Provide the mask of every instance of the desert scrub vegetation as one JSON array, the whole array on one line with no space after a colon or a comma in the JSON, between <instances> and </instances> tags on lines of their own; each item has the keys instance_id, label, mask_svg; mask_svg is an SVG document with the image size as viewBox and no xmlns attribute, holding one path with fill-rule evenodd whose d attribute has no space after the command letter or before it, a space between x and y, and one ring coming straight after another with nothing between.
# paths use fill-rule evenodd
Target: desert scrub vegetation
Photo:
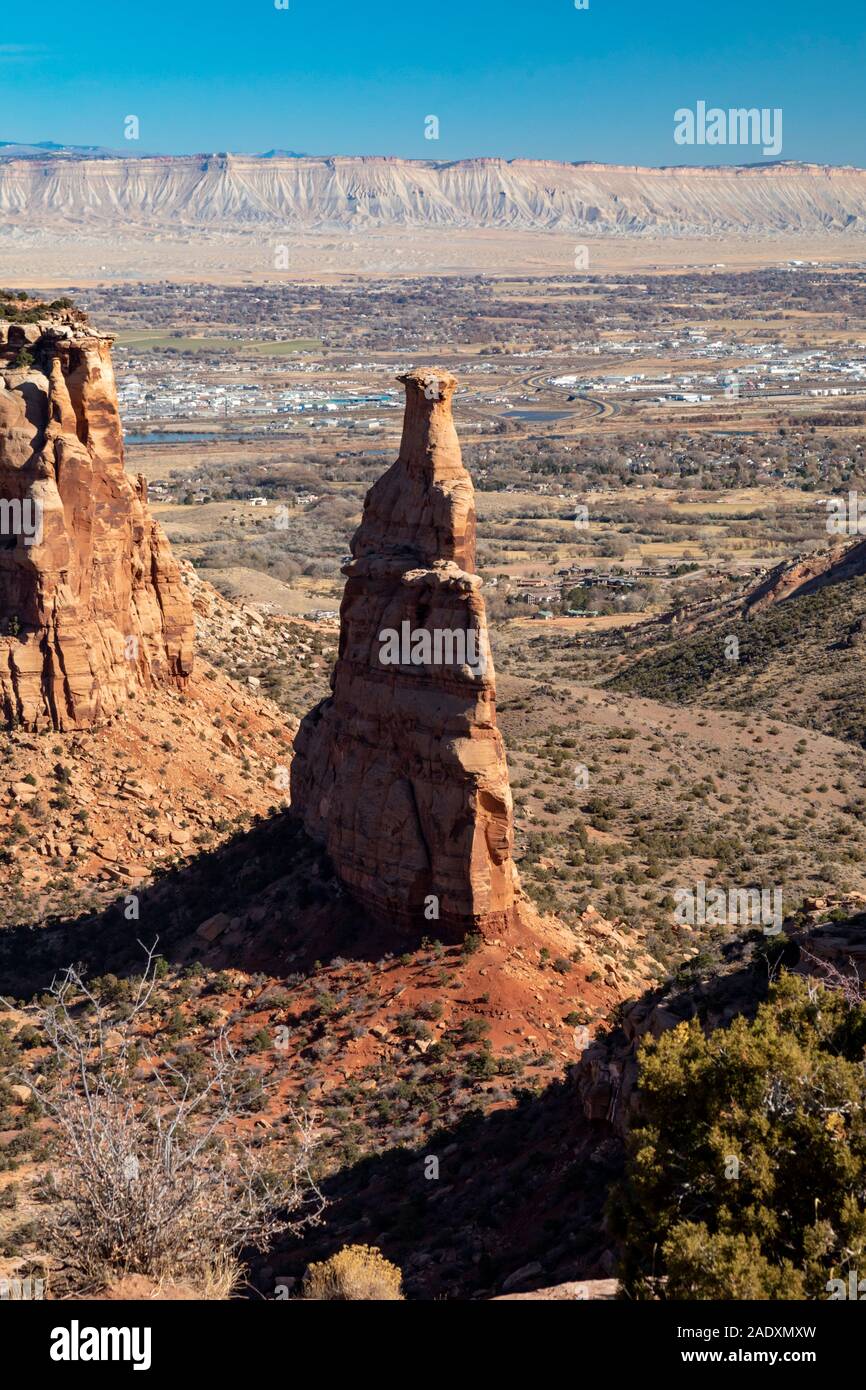
<instances>
[{"instance_id":1,"label":"desert scrub vegetation","mask_svg":"<svg viewBox=\"0 0 866 1390\"><path fill-rule=\"evenodd\" d=\"M742 1017L706 1036L696 1019L643 1044L640 1054L641 1121L631 1134L626 1172L610 1199L610 1220L623 1244L622 1276L625 1292L635 1298L705 1299L826 1299L828 1282L862 1266L866 1253L866 1087L866 1013L859 986L836 987L783 972L752 1020Z\"/></svg>"},{"instance_id":2,"label":"desert scrub vegetation","mask_svg":"<svg viewBox=\"0 0 866 1390\"><path fill-rule=\"evenodd\" d=\"M725 658L724 636L732 629L730 621L671 643L661 643L606 681L606 688L673 703L694 704L710 700L717 708L759 710L784 718L785 703L779 693L790 688L785 680L759 681L758 677L788 670L793 659L800 680L811 681L810 699L796 702L796 720L817 731L863 746L866 741L866 702L859 673L860 659L859 636L866 611L866 581L861 576L776 604L735 625L740 650L736 663ZM833 662L827 662L826 652L833 652Z\"/></svg>"},{"instance_id":3,"label":"desert scrub vegetation","mask_svg":"<svg viewBox=\"0 0 866 1390\"><path fill-rule=\"evenodd\" d=\"M325 1261L311 1264L305 1276L302 1288L304 1299L324 1301L394 1301L403 1300L401 1270L386 1259L378 1249L363 1245L352 1245L346 1247Z\"/></svg>"},{"instance_id":4,"label":"desert scrub vegetation","mask_svg":"<svg viewBox=\"0 0 866 1390\"><path fill-rule=\"evenodd\" d=\"M43 1044L32 1068L20 1072L51 1124L53 1147L51 1168L43 1187L48 1209L43 1236L69 1293L86 1294L132 1273L158 1281L185 1282L211 1296L227 1297L242 1278L241 1250L265 1248L273 1238L318 1222L325 1203L311 1171L318 1131L312 1118L290 1110L291 1139L276 1154L242 1134L244 1120L258 1107L246 1074L224 1031L218 1034L205 1054L177 1057L152 1005L158 970L155 948L149 952L144 972L131 989L94 991L71 965L31 1010Z\"/></svg>"}]
</instances>

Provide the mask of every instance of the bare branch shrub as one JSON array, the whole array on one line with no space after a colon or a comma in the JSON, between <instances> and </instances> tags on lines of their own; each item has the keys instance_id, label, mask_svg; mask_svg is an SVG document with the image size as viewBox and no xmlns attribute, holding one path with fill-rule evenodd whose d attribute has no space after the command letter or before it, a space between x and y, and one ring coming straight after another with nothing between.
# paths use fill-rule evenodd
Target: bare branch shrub
<instances>
[{"instance_id":1,"label":"bare branch shrub","mask_svg":"<svg viewBox=\"0 0 866 1390\"><path fill-rule=\"evenodd\" d=\"M318 1222L325 1203L310 1171L317 1137L315 1118L290 1111L295 1133L275 1161L241 1137L237 1123L250 1114L241 1065L224 1030L212 1043L206 1064L186 1071L168 1051L150 1050L159 1037L148 1010L156 982L154 944L131 1003L121 1010L107 1007L89 990L78 968L71 966L51 986L47 1001L32 1010L51 1050L48 1066L25 1079L59 1131L59 1167L52 1175L51 1249L81 1291L104 1285L107 1280L135 1274L228 1292L241 1272L237 1255L244 1248L264 1249L278 1235Z\"/></svg>"},{"instance_id":2,"label":"bare branch shrub","mask_svg":"<svg viewBox=\"0 0 866 1390\"><path fill-rule=\"evenodd\" d=\"M800 950L801 960L808 963L809 967L826 986L840 993L848 1005L853 1007L866 1002L866 992L853 959L849 957L846 963L848 967L847 973L833 962L817 956L801 945Z\"/></svg>"}]
</instances>

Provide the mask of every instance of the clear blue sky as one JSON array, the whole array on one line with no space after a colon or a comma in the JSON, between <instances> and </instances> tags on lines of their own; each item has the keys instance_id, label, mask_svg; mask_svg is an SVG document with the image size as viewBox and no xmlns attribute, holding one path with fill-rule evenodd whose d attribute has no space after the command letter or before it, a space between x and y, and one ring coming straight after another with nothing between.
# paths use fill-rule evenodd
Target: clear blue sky
<instances>
[{"instance_id":1,"label":"clear blue sky","mask_svg":"<svg viewBox=\"0 0 866 1390\"><path fill-rule=\"evenodd\" d=\"M289 10L277 10L272 0L92 0L83 9L59 0L45 0L36 7L4 6L0 35L0 139L106 145L135 152L262 151L275 146L310 153L370 153L441 159L478 155L646 163L749 162L763 158L759 150L675 145L673 111L703 99L710 106L783 108L785 158L866 165L866 7L863 0L695 0L592 0L583 12L570 0L420 0L289 0ZM133 113L141 120L139 144L123 140L123 119ZM435 113L441 122L438 142L424 139L424 118Z\"/></svg>"}]
</instances>

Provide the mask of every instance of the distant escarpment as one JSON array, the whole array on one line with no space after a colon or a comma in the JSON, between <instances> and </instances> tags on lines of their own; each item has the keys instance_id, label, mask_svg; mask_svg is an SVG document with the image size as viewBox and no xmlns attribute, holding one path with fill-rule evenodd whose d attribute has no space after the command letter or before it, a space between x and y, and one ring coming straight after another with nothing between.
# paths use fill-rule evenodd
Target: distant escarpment
<instances>
[{"instance_id":1,"label":"distant escarpment","mask_svg":"<svg viewBox=\"0 0 866 1390\"><path fill-rule=\"evenodd\" d=\"M440 370L405 375L406 405L400 457L367 494L362 522L353 540L342 607L339 654L332 680L333 694L301 721L292 768L292 803L312 835L326 844L338 874L357 899L380 920L427 929L434 935L461 935L474 930L493 937L508 929L516 905L517 877L512 858L512 805L503 742L496 725L494 676L481 583L475 572L475 512L473 486L463 464L451 412L455 378Z\"/></svg>"},{"instance_id":2,"label":"distant escarpment","mask_svg":"<svg viewBox=\"0 0 866 1390\"><path fill-rule=\"evenodd\" d=\"M0 712L7 722L29 729L89 726L117 710L140 689L158 681L183 690L193 665L193 618L191 604L165 536L148 511L145 479L133 480L124 473L122 436L111 361L111 339L95 333L75 311L48 312L36 322L0 322Z\"/></svg>"},{"instance_id":3,"label":"distant escarpment","mask_svg":"<svg viewBox=\"0 0 866 1390\"><path fill-rule=\"evenodd\" d=\"M728 232L752 234L862 232L866 227L866 171L857 168L780 162L762 165L662 168L490 158L438 162L387 157L308 157L219 154L173 157L80 157L25 150L16 158L14 149L0 159L0 216L7 230L69 226L105 233L118 229L200 227L219 232L250 232L267 225L284 229L407 227L579 230L591 233L716 236Z\"/></svg>"}]
</instances>

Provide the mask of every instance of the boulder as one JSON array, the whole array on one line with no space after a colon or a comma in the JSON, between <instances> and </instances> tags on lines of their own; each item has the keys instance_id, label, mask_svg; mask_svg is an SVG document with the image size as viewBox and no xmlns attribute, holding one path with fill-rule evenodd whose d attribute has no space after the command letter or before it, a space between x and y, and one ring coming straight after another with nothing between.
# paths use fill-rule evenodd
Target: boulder
<instances>
[{"instance_id":1,"label":"boulder","mask_svg":"<svg viewBox=\"0 0 866 1390\"><path fill-rule=\"evenodd\" d=\"M214 941L227 930L232 920L224 913L218 913L200 924L195 932L198 937L207 941Z\"/></svg>"}]
</instances>

